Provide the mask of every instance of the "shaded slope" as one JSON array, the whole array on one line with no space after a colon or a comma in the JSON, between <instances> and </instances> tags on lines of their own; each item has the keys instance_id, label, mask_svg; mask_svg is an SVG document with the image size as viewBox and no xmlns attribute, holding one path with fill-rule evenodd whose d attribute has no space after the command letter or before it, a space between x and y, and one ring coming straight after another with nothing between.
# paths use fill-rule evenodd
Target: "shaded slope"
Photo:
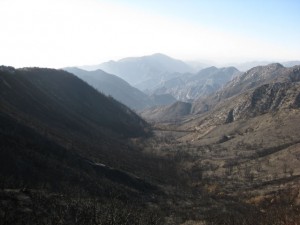
<instances>
[{"instance_id":1,"label":"shaded slope","mask_svg":"<svg viewBox=\"0 0 300 225\"><path fill-rule=\"evenodd\" d=\"M143 171L144 169L149 172L149 168L140 165L144 165L143 158L134 147L129 144L128 138L143 137L148 136L147 124L138 116L127 107L116 101L101 94L81 80L68 72L50 69L28 68L16 70L12 68L1 67L0 74L0 113L5 117L10 118L14 121L31 129L42 136L60 146L83 157L88 158L93 161L102 163L110 166L132 171ZM136 162L134 165L132 161Z\"/></svg>"},{"instance_id":2,"label":"shaded slope","mask_svg":"<svg viewBox=\"0 0 300 225\"><path fill-rule=\"evenodd\" d=\"M101 70L92 71L88 71L82 70L78 68L72 67L63 69L77 76L95 88L99 91L107 95L109 95L121 102L127 106L133 109L142 109L151 106L155 104L148 96L139 90L131 86L125 81L115 75L109 74Z\"/></svg>"},{"instance_id":3,"label":"shaded slope","mask_svg":"<svg viewBox=\"0 0 300 225\"><path fill-rule=\"evenodd\" d=\"M91 194L96 194L100 196L107 194L111 191L125 194L131 192L130 188L142 191L153 190L154 187L139 179L130 175L123 171L114 170L104 166L98 166L85 158L82 157L75 152L69 150L48 139L30 128L20 124L13 119L0 114L1 129L0 130L0 143L1 147L0 156L0 176L3 183L0 184L5 187L10 186L10 188L24 186L28 188L34 188L46 186L53 191L65 191L77 189L84 189ZM115 186L116 182L119 186ZM73 187L68 187L70 185Z\"/></svg>"},{"instance_id":4,"label":"shaded slope","mask_svg":"<svg viewBox=\"0 0 300 225\"><path fill-rule=\"evenodd\" d=\"M0 125L0 186L7 188L17 188L26 186L30 188L62 192L66 191L72 194L79 192L86 192L90 195L105 196L112 194L130 198L141 195L146 196L148 192L154 193L157 189L152 185L136 176L151 177L155 180L159 178L156 164L161 163L161 159L144 155L134 146L130 143L129 138L144 137L148 135L146 122L125 106L101 94L78 78L68 72L51 69L30 68L16 69L9 67L0 67Z\"/></svg>"},{"instance_id":5,"label":"shaded slope","mask_svg":"<svg viewBox=\"0 0 300 225\"><path fill-rule=\"evenodd\" d=\"M1 93L0 100L2 105L1 110L2 111L16 117L18 119L28 119L36 122L55 127L59 129L67 128L77 132L93 133L92 129L86 129L89 125L102 134L106 130L122 136L137 136L145 134L144 129L146 123L142 120L133 112L125 106L112 99L107 98L68 72L54 70L50 69L30 68L13 70L9 73L1 69Z\"/></svg>"}]
</instances>

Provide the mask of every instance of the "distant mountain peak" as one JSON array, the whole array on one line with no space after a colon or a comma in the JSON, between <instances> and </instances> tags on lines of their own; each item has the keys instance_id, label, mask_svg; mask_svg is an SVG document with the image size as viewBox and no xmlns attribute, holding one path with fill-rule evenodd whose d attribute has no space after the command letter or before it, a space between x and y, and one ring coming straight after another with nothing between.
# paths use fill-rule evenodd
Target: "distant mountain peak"
<instances>
[{"instance_id":1,"label":"distant mountain peak","mask_svg":"<svg viewBox=\"0 0 300 225\"><path fill-rule=\"evenodd\" d=\"M161 53L154 53L154 54L147 56L150 57L154 57L167 58L171 59L172 57L169 56L165 54Z\"/></svg>"},{"instance_id":2,"label":"distant mountain peak","mask_svg":"<svg viewBox=\"0 0 300 225\"><path fill-rule=\"evenodd\" d=\"M108 73L117 75L132 85L141 89L141 90L152 89L158 83L163 79L166 74L192 72L194 69L184 62L180 60L172 58L164 54L160 53L155 53L155 54L138 57L130 57L121 59L117 61L110 61L94 66L86 67L82 67L83 69L88 70L92 70L101 69Z\"/></svg>"},{"instance_id":3,"label":"distant mountain peak","mask_svg":"<svg viewBox=\"0 0 300 225\"><path fill-rule=\"evenodd\" d=\"M103 70L99 69L92 71L87 71L74 67L65 68L65 70L72 73L86 82L95 88L102 93L111 96L115 99L121 102L129 107L133 109L138 110L158 104L158 105L169 104L175 101L175 99L167 98L163 96L157 96L154 100L141 91L133 87L128 83L126 81L115 75L107 73Z\"/></svg>"}]
</instances>

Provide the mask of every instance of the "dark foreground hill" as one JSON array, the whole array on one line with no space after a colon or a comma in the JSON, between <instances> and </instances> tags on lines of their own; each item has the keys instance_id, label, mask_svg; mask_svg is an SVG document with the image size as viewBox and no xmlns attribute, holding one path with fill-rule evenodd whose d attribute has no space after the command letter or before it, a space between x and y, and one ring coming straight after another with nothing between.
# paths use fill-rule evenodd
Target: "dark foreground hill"
<instances>
[{"instance_id":1,"label":"dark foreground hill","mask_svg":"<svg viewBox=\"0 0 300 225\"><path fill-rule=\"evenodd\" d=\"M62 224L91 224L96 219L102 223L110 221L113 215L115 222L110 224L122 224L128 220L132 224L142 220L144 224L149 224L152 217L151 210L142 205L154 198L159 191L155 184L158 180L163 180L158 164L167 164L172 169L172 163L166 163L163 159L147 156L141 153L138 148L131 144L131 139L149 136L148 124L127 107L111 98L105 96L72 74L61 70L34 68L15 69L11 67L0 67L0 213L0 222L6 224L53 224L56 220L60 220ZM92 207L96 210L103 210L96 217L92 215ZM109 213L113 210L117 214Z\"/></svg>"},{"instance_id":2,"label":"dark foreground hill","mask_svg":"<svg viewBox=\"0 0 300 225\"><path fill-rule=\"evenodd\" d=\"M31 120L31 124L36 125L41 124L52 129L66 129L75 134L80 133L98 135L100 134L108 136L108 132L112 132L116 135L131 137L145 135L144 129L147 124L128 108L114 100L106 97L73 75L67 72L50 69L30 68L16 70L12 69L9 72L4 69L1 70L1 99L2 111L19 120Z\"/></svg>"}]
</instances>

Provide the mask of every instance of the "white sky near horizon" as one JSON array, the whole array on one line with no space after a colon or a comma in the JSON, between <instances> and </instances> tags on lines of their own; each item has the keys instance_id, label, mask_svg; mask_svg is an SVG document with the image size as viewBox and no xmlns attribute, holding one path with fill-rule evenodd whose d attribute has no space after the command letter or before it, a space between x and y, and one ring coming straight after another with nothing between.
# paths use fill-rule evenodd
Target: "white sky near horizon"
<instances>
[{"instance_id":1,"label":"white sky near horizon","mask_svg":"<svg viewBox=\"0 0 300 225\"><path fill-rule=\"evenodd\" d=\"M120 0L105 1L99 0L0 0L0 65L8 65L16 67L34 66L58 68L68 66L96 64L109 60L116 60L126 57L147 55L159 52L183 60L207 60L222 63L238 62L258 60L270 60L277 61L300 60L300 32L299 28L300 16L296 13L300 9L298 0L272 0L275 4L267 6L259 5L270 9L262 12L252 5L242 5L232 0L197 1L193 0L181 1L152 1ZM236 8L232 8L232 4L237 5ZM209 1L216 5L210 5ZM245 6L250 8L245 10Z\"/></svg>"}]
</instances>

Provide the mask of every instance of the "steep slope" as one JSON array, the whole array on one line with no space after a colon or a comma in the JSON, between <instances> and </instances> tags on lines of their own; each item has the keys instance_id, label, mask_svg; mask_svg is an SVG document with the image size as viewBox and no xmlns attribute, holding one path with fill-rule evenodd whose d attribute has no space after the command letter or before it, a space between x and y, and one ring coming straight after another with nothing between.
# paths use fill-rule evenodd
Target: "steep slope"
<instances>
[{"instance_id":1,"label":"steep slope","mask_svg":"<svg viewBox=\"0 0 300 225\"><path fill-rule=\"evenodd\" d=\"M186 140L192 140L201 143L213 143L234 142L233 149L238 149L238 143L230 139L240 140L243 143L251 141L251 146L261 142L261 138L269 141L264 142L264 147L258 150L264 151L264 149L272 148L278 145L295 143L300 140L298 127L292 123L299 120L300 76L300 66L296 66L292 68L286 68L277 64L272 64L265 67L259 67L250 70L232 82L224 89L210 98L206 99L207 103L212 100L211 106L205 105L202 100L202 108L206 107L206 113L204 110L189 117L183 122L180 129L193 131L183 138ZM280 133L280 138L276 139L276 135ZM256 136L260 131L262 135ZM267 138L268 131L270 138ZM218 98L218 101L212 101Z\"/></svg>"},{"instance_id":2,"label":"steep slope","mask_svg":"<svg viewBox=\"0 0 300 225\"><path fill-rule=\"evenodd\" d=\"M286 82L280 83L266 84L241 94L224 100L219 103L209 112L202 114L194 115L193 118L184 126L189 128L193 127L197 130L204 130L211 126L212 127L240 120L245 120L259 116L268 113L273 114L282 111L289 111L293 112L294 110L299 108L300 84L299 82ZM198 124L195 127L191 124Z\"/></svg>"},{"instance_id":3,"label":"steep slope","mask_svg":"<svg viewBox=\"0 0 300 225\"><path fill-rule=\"evenodd\" d=\"M174 59L165 55L157 53L149 56L137 57L125 58L118 61L111 61L103 63L97 66L89 67L81 67L87 70L91 69L93 70L97 69L101 69L109 73L114 74L120 77L132 85L139 88L140 90L151 89L153 85L160 81L166 77L171 73L178 72L182 73L185 72L190 72L192 69L188 65L183 62L179 60Z\"/></svg>"},{"instance_id":4,"label":"steep slope","mask_svg":"<svg viewBox=\"0 0 300 225\"><path fill-rule=\"evenodd\" d=\"M12 120L33 130L47 139L83 157L89 158L113 167L131 169L136 172L135 167L139 167L138 163L134 164L129 163L135 158L137 153L133 149L127 142L127 138L142 137L148 134L146 122L125 106L118 102L101 94L90 86L75 76L67 72L58 70L34 68L26 68L17 70L13 68L1 67L0 74L0 113L5 117L11 118Z\"/></svg>"},{"instance_id":5,"label":"steep slope","mask_svg":"<svg viewBox=\"0 0 300 225\"><path fill-rule=\"evenodd\" d=\"M101 70L87 71L74 67L70 68L65 68L63 69L77 76L104 94L109 95L121 102L127 106L133 109L142 109L151 106L155 104L148 96L136 88L133 87L125 81L115 75L109 74Z\"/></svg>"},{"instance_id":6,"label":"steep slope","mask_svg":"<svg viewBox=\"0 0 300 225\"><path fill-rule=\"evenodd\" d=\"M286 68L284 67L280 64L276 63L277 64L270 64L266 66L261 66L255 67L249 70L240 76L237 77L224 88L221 93L221 97L225 97L226 98L243 92L252 88L255 88L261 85L269 83L275 80L276 79L281 79L279 78L285 79Z\"/></svg>"},{"instance_id":7,"label":"steep slope","mask_svg":"<svg viewBox=\"0 0 300 225\"><path fill-rule=\"evenodd\" d=\"M0 131L0 141L1 147L0 156L0 175L3 187L15 188L25 186L29 188L37 188L47 184L48 190L55 191L74 191L74 189L83 189L93 195L103 196L104 193L114 189L124 194L130 192L131 188L141 191L150 190L154 187L123 171L110 169L104 165L100 166L87 158L83 157L76 153L74 148L69 149L62 146L54 140L52 140L42 133L39 133L35 130L18 122L14 119L0 113L1 130ZM67 186L72 184L72 188Z\"/></svg>"},{"instance_id":8,"label":"steep slope","mask_svg":"<svg viewBox=\"0 0 300 225\"><path fill-rule=\"evenodd\" d=\"M170 79L163 82L159 85L160 87L154 90L153 93L158 94L163 94L167 93L173 95L178 100L184 101L196 99L200 97L205 97L217 91L218 90L229 81L241 73L235 68L233 67L222 68L211 67L204 69L200 70L197 74L185 74L179 75L175 78Z\"/></svg>"},{"instance_id":9,"label":"steep slope","mask_svg":"<svg viewBox=\"0 0 300 225\"><path fill-rule=\"evenodd\" d=\"M90 132L86 125L92 125L98 130L114 132L116 135L135 136L143 135L146 123L142 120L133 112L123 105L112 99L107 98L73 75L67 72L50 69L31 68L27 68L16 70L13 69L8 73L5 68L1 70L1 103L3 112L14 116L19 119L27 119L55 127L60 130L70 125L79 131Z\"/></svg>"},{"instance_id":10,"label":"steep slope","mask_svg":"<svg viewBox=\"0 0 300 225\"><path fill-rule=\"evenodd\" d=\"M125 106L118 102L101 94L90 86L75 76L67 72L60 70L36 68L29 68L17 69L1 66L0 71L0 144L1 148L0 155L0 181L1 188L21 188L25 187L50 192L66 193L72 197L83 195L87 196L108 197L112 195L118 195L131 200L139 196L147 197L149 193L155 194L157 187L137 177L136 175L150 176L155 177L156 164L160 159L150 158L140 152L129 140L130 138L145 137L149 134L147 123ZM0 198L1 209L7 209L1 193ZM2 213L0 219L4 218Z\"/></svg>"},{"instance_id":11,"label":"steep slope","mask_svg":"<svg viewBox=\"0 0 300 225\"><path fill-rule=\"evenodd\" d=\"M296 82L300 80L299 76L299 66L288 68L282 66L281 64L276 63L274 64L270 64L266 66L261 66L255 67L251 69L239 76L235 78L230 82L222 89L215 94L210 96L205 99L199 99L194 103L193 108L193 113L204 112L215 107L218 103L223 101L225 99L241 94L250 90L253 90L265 84L292 82Z\"/></svg>"}]
</instances>

